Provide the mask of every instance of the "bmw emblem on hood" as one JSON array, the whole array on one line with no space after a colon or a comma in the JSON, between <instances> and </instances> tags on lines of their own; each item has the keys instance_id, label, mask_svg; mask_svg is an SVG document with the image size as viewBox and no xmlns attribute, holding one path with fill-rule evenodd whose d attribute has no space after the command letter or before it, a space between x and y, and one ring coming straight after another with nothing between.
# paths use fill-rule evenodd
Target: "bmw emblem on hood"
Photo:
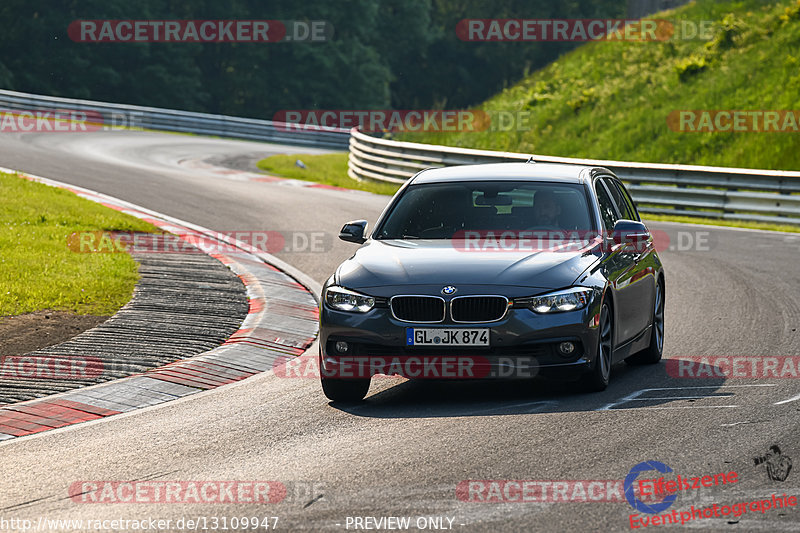
<instances>
[{"instance_id":1,"label":"bmw emblem on hood","mask_svg":"<svg viewBox=\"0 0 800 533\"><path fill-rule=\"evenodd\" d=\"M450 295L454 294L457 290L456 287L448 285L448 286L443 287L442 291L441 289L442 294L446 295Z\"/></svg>"}]
</instances>

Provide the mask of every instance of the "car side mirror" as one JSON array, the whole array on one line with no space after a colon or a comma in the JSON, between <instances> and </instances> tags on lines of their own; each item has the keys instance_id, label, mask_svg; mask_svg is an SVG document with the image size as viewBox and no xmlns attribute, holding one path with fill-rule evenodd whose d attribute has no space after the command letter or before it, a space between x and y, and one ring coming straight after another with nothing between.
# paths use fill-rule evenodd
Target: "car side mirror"
<instances>
[{"instance_id":1,"label":"car side mirror","mask_svg":"<svg viewBox=\"0 0 800 533\"><path fill-rule=\"evenodd\" d=\"M642 222L624 219L620 219L615 224L613 230L613 240L615 244L629 243L634 244L639 244L647 241L650 237L650 233L647 228Z\"/></svg>"},{"instance_id":2,"label":"car side mirror","mask_svg":"<svg viewBox=\"0 0 800 533\"><path fill-rule=\"evenodd\" d=\"M339 235L339 239L349 242L360 244L366 241L365 235L368 222L365 220L358 220L346 223L342 228Z\"/></svg>"}]
</instances>

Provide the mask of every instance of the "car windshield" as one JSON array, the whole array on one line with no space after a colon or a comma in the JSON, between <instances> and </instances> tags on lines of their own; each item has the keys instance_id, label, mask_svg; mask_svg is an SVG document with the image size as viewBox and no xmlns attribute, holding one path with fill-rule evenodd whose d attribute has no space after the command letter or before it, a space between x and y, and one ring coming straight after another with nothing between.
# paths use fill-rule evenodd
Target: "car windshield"
<instances>
[{"instance_id":1,"label":"car windshield","mask_svg":"<svg viewBox=\"0 0 800 533\"><path fill-rule=\"evenodd\" d=\"M379 228L375 238L380 239L459 239L467 231L491 232L560 231L589 231L594 229L584 190L581 185L546 182L524 182L472 181L457 183L441 183L412 185L405 190Z\"/></svg>"}]
</instances>

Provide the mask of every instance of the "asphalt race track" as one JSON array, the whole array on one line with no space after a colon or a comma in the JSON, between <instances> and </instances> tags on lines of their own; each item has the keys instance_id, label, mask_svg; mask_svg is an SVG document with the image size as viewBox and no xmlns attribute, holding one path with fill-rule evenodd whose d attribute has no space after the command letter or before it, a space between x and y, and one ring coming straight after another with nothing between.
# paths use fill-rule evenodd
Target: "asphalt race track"
<instances>
[{"instance_id":1,"label":"asphalt race track","mask_svg":"<svg viewBox=\"0 0 800 533\"><path fill-rule=\"evenodd\" d=\"M460 531L625 531L633 510L623 495L610 502L473 502L455 489L465 480L622 480L638 462L660 460L685 477L737 471L737 484L685 491L668 511L800 494L800 472L793 470L784 481L770 480L764 465L756 466L753 461L775 444L796 461L800 460L800 378L674 379L664 362L654 367L615 366L609 390L598 394L578 394L567 384L552 382L474 383L431 383L375 378L367 402L357 407L333 406L326 401L316 379L286 379L267 374L161 406L11 441L1 446L0 515L3 519L156 519L173 520L168 530L181 531L178 520L243 517L278 517L277 530L337 531L356 528L355 517L411 517L412 530L420 517L440 517L438 524ZM373 222L389 198L362 193L240 180L188 167L180 162L210 158L243 169L256 159L275 153L313 153L313 149L143 132L3 135L0 141L0 166L13 168L103 192L165 214L220 231L270 230L337 233L343 222L361 217ZM690 249L661 251L667 272L666 359L694 356L800 356L800 236L653 222L650 226ZM288 488L282 503L81 503L81 497L70 498L69 488L77 481L279 481ZM690 522L683 528L722 531L800 531L800 512L796 507ZM281 252L276 255L322 283L356 247L331 238L326 252Z\"/></svg>"}]
</instances>

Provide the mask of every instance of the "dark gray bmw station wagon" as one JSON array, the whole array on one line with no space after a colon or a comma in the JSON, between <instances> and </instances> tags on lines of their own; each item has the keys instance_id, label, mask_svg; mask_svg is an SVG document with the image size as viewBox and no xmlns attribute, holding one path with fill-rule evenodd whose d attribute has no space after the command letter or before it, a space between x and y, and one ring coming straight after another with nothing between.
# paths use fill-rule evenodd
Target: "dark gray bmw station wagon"
<instances>
[{"instance_id":1,"label":"dark gray bmw station wagon","mask_svg":"<svg viewBox=\"0 0 800 533\"><path fill-rule=\"evenodd\" d=\"M320 317L320 364L323 392L333 401L358 401L366 396L372 375L400 375L413 379L526 378L549 374L573 374L584 390L601 391L608 386L612 365L623 360L640 364L659 362L663 350L665 285L663 269L651 236L625 187L611 171L603 168L534 163L504 163L423 170L407 181L392 199L369 234L364 220L344 224L339 238L361 245L352 257L341 264L323 287Z\"/></svg>"}]
</instances>

